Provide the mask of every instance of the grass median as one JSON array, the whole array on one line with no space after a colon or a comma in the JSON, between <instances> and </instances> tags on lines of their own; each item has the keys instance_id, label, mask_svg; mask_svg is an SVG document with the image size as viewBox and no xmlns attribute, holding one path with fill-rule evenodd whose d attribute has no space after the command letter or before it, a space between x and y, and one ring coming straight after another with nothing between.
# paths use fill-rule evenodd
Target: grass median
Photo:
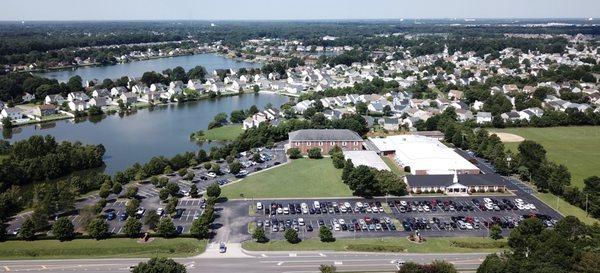
<instances>
[{"instance_id":1,"label":"grass median","mask_svg":"<svg viewBox=\"0 0 600 273\"><path fill-rule=\"evenodd\" d=\"M157 238L150 242L146 243L138 243L137 239L121 238L115 238L113 239L100 240L86 239L77 239L72 241L62 242L55 240L19 241L6 241L0 243L0 259L7 260L32 259L67 259L90 258L129 258L152 257L158 256L165 257L186 257L200 254L206 249L206 241L189 238L175 238L171 239Z\"/></svg>"},{"instance_id":2,"label":"grass median","mask_svg":"<svg viewBox=\"0 0 600 273\"><path fill-rule=\"evenodd\" d=\"M389 238L371 238L349 239L338 239L334 242L330 243L323 243L318 238L314 239L307 239L297 244L291 244L283 240L273 240L267 243L263 244L248 241L243 243L243 248L250 251L317 251L321 250L340 251L375 252L391 252L414 253L488 253L502 251L508 249L506 239L495 241L489 238L475 237L459 237L453 238L429 237L425 243L414 243L403 237L391 237Z\"/></svg>"},{"instance_id":3,"label":"grass median","mask_svg":"<svg viewBox=\"0 0 600 273\"><path fill-rule=\"evenodd\" d=\"M287 164L259 173L251 175L239 182L222 187L222 195L229 199L244 198L307 198L330 197L348 197L352 196L352 192L341 180L341 170L334 168L330 158L315 159L302 158L293 161Z\"/></svg>"}]
</instances>

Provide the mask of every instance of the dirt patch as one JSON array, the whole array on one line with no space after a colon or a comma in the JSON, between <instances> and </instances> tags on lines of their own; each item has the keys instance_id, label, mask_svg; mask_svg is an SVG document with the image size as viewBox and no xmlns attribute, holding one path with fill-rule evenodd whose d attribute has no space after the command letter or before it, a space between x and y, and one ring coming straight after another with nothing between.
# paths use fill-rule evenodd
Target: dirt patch
<instances>
[{"instance_id":1,"label":"dirt patch","mask_svg":"<svg viewBox=\"0 0 600 273\"><path fill-rule=\"evenodd\" d=\"M492 134L495 134L499 137L502 142L521 142L525 140L524 138L518 135L507 133L502 133L496 132Z\"/></svg>"}]
</instances>

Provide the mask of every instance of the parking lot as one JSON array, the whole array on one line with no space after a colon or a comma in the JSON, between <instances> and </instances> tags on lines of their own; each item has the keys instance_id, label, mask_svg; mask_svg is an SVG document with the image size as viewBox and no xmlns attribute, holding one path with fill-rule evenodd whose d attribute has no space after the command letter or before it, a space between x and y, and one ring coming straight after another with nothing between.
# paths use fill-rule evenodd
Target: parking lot
<instances>
[{"instance_id":1,"label":"parking lot","mask_svg":"<svg viewBox=\"0 0 600 273\"><path fill-rule=\"evenodd\" d=\"M342 237L404 236L411 232L417 231L426 236L488 236L490 227L496 224L501 227L505 235L527 217L541 218L550 229L560 215L546 206L524 200L516 196L478 196L476 197L417 197L364 200L359 199L321 200L279 200L275 201L265 200L257 201L253 207L262 206L262 209L257 209L253 220L259 228L264 228L270 238L283 238L283 230L291 228L296 229L302 238L317 237L319 226L327 226L333 231L335 236Z\"/></svg>"},{"instance_id":2,"label":"parking lot","mask_svg":"<svg viewBox=\"0 0 600 273\"><path fill-rule=\"evenodd\" d=\"M170 182L177 184L180 188L180 198L176 214L172 216L175 226L181 226L182 232L187 233L194 219L202 214L201 198L197 199L190 198L189 193L191 187L194 183L200 192L205 191L208 186L214 183L223 185L235 180L242 178L246 175L279 165L287 160L282 144L271 149L261 148L256 150L261 156L260 162L253 162L253 153L243 153L237 158L242 164L242 175L232 175L228 169L229 164L224 161L213 162L220 166L221 173L212 173L208 170L204 169L202 164L189 169L195 173L194 179L189 181L184 179L176 173L167 176ZM131 215L126 215L125 208L128 200L111 194L107 200L107 204L101 213L107 220L110 226L109 231L116 234L121 233L126 220ZM159 189L148 180L135 184L138 189L137 197L140 201L140 214L133 216L142 219L149 210L165 209L166 204L159 199ZM10 234L16 234L24 220L31 213L24 213L13 218L7 230ZM78 209L95 204L100 198L97 193L89 196L76 204ZM83 217L75 213L68 216L77 230L83 230ZM160 217L170 217L163 213Z\"/></svg>"}]
</instances>

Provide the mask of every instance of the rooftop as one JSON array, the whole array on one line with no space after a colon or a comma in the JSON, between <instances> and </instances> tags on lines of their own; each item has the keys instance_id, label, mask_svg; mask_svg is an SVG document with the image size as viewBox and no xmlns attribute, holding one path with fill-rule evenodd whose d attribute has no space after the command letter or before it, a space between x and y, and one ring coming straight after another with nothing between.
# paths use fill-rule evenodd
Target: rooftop
<instances>
[{"instance_id":1,"label":"rooftop","mask_svg":"<svg viewBox=\"0 0 600 273\"><path fill-rule=\"evenodd\" d=\"M356 132L346 129L307 129L305 130L300 130L289 133L289 137L290 141L364 141Z\"/></svg>"}]
</instances>

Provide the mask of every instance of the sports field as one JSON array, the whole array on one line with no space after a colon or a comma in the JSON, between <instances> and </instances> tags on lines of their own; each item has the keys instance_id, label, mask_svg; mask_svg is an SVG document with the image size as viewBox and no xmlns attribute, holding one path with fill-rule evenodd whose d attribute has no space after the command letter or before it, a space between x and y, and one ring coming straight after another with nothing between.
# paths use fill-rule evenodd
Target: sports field
<instances>
[{"instance_id":1,"label":"sports field","mask_svg":"<svg viewBox=\"0 0 600 273\"><path fill-rule=\"evenodd\" d=\"M597 161L600 156L600 126L584 126L582 127L564 127L542 128L521 128L495 129L491 131L515 134L529 140L536 141L545 147L549 160L558 163L563 164L567 166L572 175L572 184L582 188L584 179L590 176L595 175L600 176L600 169ZM520 142L508 142L504 144L510 149L516 151Z\"/></svg>"}]
</instances>

